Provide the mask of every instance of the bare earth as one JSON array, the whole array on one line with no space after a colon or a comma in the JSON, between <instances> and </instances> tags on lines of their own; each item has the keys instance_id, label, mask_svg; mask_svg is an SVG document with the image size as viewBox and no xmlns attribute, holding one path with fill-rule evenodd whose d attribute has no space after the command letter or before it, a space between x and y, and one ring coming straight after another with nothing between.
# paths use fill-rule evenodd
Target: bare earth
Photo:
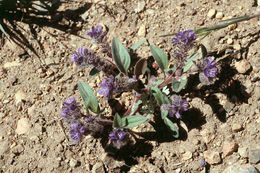
<instances>
[{"instance_id":1,"label":"bare earth","mask_svg":"<svg viewBox=\"0 0 260 173\"><path fill-rule=\"evenodd\" d=\"M40 23L17 22L23 35L37 52L38 57L27 48L23 49L6 38L2 39L0 51L0 172L88 172L148 172L153 173L157 172L188 173L207 172L200 165L201 158L205 157L210 166L206 170L211 173L220 173L234 164L253 173L253 168L260 170L260 59L260 19L253 19L215 32L202 40L211 55L215 55L221 70L217 80L213 86L200 90L192 91L186 95L192 108L183 117L183 122L180 139L169 139L164 131L149 140L145 140L141 136L139 143L131 150L120 153L109 155L103 141L88 135L77 145L72 145L68 138L68 128L60 117L62 104L65 98L74 96L83 104L77 89L77 81L86 81L96 92L102 79L102 74L90 79L88 75L89 70L76 68L69 59L76 49L83 46L96 50L97 48L86 35L89 28L100 24L106 27L110 41L114 37L119 38L128 47L140 40L147 39L150 44L157 45L166 52L172 51L171 37L158 37L165 34L174 33L182 30L191 29L219 24L222 20L221 11L224 17L232 17L255 14L260 7L254 0L181 0L150 0L142 1L132 0L86 1L74 0L61 3L55 16L42 16L51 19L55 22ZM138 56L146 58L150 57L148 42L137 51ZM148 123L133 130L138 132L154 131L153 126ZM126 105L130 103L132 98L127 94L118 99ZM98 95L101 108L108 106L108 102ZM207 15L211 9L215 9L217 14L211 17ZM111 108L107 107L106 116L111 117ZM81 28L77 33L74 28ZM80 13L76 10L81 8Z\"/></svg>"}]
</instances>

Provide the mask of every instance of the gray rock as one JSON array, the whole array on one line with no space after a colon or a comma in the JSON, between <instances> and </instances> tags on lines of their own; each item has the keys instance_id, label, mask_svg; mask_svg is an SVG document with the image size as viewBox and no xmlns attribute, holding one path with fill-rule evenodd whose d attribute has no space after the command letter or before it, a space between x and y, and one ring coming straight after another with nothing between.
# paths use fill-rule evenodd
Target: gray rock
<instances>
[{"instance_id":1,"label":"gray rock","mask_svg":"<svg viewBox=\"0 0 260 173\"><path fill-rule=\"evenodd\" d=\"M6 140L2 140L4 141L0 140L0 157L2 155L9 150L9 142Z\"/></svg>"},{"instance_id":2,"label":"gray rock","mask_svg":"<svg viewBox=\"0 0 260 173\"><path fill-rule=\"evenodd\" d=\"M102 162L98 162L93 166L92 171L92 173L105 173L104 167Z\"/></svg>"},{"instance_id":3,"label":"gray rock","mask_svg":"<svg viewBox=\"0 0 260 173\"><path fill-rule=\"evenodd\" d=\"M69 163L70 167L74 168L75 167L78 165L78 161L72 158Z\"/></svg>"},{"instance_id":4,"label":"gray rock","mask_svg":"<svg viewBox=\"0 0 260 173\"><path fill-rule=\"evenodd\" d=\"M239 155L243 158L247 158L248 156L248 148L246 147L242 147L238 149L238 151Z\"/></svg>"},{"instance_id":5,"label":"gray rock","mask_svg":"<svg viewBox=\"0 0 260 173\"><path fill-rule=\"evenodd\" d=\"M249 162L255 164L259 163L260 159L260 150L250 150L249 153Z\"/></svg>"},{"instance_id":6,"label":"gray rock","mask_svg":"<svg viewBox=\"0 0 260 173\"><path fill-rule=\"evenodd\" d=\"M225 111L229 113L233 108L234 108L235 104L227 100L224 102L223 109L224 107Z\"/></svg>"},{"instance_id":7,"label":"gray rock","mask_svg":"<svg viewBox=\"0 0 260 173\"><path fill-rule=\"evenodd\" d=\"M235 164L233 165L232 165L226 168L223 172L224 173L258 173L258 171L251 165L245 165Z\"/></svg>"},{"instance_id":8,"label":"gray rock","mask_svg":"<svg viewBox=\"0 0 260 173\"><path fill-rule=\"evenodd\" d=\"M241 60L243 61L239 61L235 63L235 67L238 72L242 74L246 73L251 67L251 64L246 60Z\"/></svg>"},{"instance_id":9,"label":"gray rock","mask_svg":"<svg viewBox=\"0 0 260 173\"><path fill-rule=\"evenodd\" d=\"M213 151L208 150L209 151L205 151L203 154L206 161L207 162L210 164L219 164L221 162L221 158L219 152Z\"/></svg>"},{"instance_id":10,"label":"gray rock","mask_svg":"<svg viewBox=\"0 0 260 173\"><path fill-rule=\"evenodd\" d=\"M142 12L144 10L146 3L145 5L145 1L139 1L137 5L137 8L135 10L136 13Z\"/></svg>"}]
</instances>

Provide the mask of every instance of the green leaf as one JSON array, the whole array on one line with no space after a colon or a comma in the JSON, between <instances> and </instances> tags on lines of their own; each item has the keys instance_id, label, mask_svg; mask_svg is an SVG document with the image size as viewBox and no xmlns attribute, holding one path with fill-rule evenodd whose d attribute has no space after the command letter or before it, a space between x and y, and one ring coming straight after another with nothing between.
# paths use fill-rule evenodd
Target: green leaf
<instances>
[{"instance_id":1,"label":"green leaf","mask_svg":"<svg viewBox=\"0 0 260 173\"><path fill-rule=\"evenodd\" d=\"M185 72L189 70L192 66L193 65L193 61L196 61L199 57L200 54L198 53L199 52L195 53L191 55L188 57L187 58L186 62L183 64L185 64L183 68L183 72Z\"/></svg>"},{"instance_id":2,"label":"green leaf","mask_svg":"<svg viewBox=\"0 0 260 173\"><path fill-rule=\"evenodd\" d=\"M150 83L150 88L157 87L164 81L161 79L159 80L158 80L155 82L151 84Z\"/></svg>"},{"instance_id":3,"label":"green leaf","mask_svg":"<svg viewBox=\"0 0 260 173\"><path fill-rule=\"evenodd\" d=\"M127 125L123 127L126 128L132 128L137 126L145 122L151 118L150 115L146 116L136 115L132 116L134 115L129 115L127 116L122 118L122 122Z\"/></svg>"},{"instance_id":4,"label":"green leaf","mask_svg":"<svg viewBox=\"0 0 260 173\"><path fill-rule=\"evenodd\" d=\"M122 120L119 114L117 113L116 113L114 118L113 125L114 128L122 128L123 124Z\"/></svg>"},{"instance_id":5,"label":"green leaf","mask_svg":"<svg viewBox=\"0 0 260 173\"><path fill-rule=\"evenodd\" d=\"M173 137L178 138L179 137L179 133L178 128L171 120L166 117L163 119L163 120L165 124L166 124L170 131Z\"/></svg>"},{"instance_id":6,"label":"green leaf","mask_svg":"<svg viewBox=\"0 0 260 173\"><path fill-rule=\"evenodd\" d=\"M91 78L98 74L100 71L94 67L93 67L90 72L89 75Z\"/></svg>"},{"instance_id":7,"label":"green leaf","mask_svg":"<svg viewBox=\"0 0 260 173\"><path fill-rule=\"evenodd\" d=\"M169 111L165 110L161 112L161 117L163 120L167 117L168 113L168 112Z\"/></svg>"},{"instance_id":8,"label":"green leaf","mask_svg":"<svg viewBox=\"0 0 260 173\"><path fill-rule=\"evenodd\" d=\"M167 57L163 51L159 48L156 46L151 45L150 48L152 54L159 66L162 70L162 71L166 71L164 70L168 69L168 61Z\"/></svg>"},{"instance_id":9,"label":"green leaf","mask_svg":"<svg viewBox=\"0 0 260 173\"><path fill-rule=\"evenodd\" d=\"M161 90L156 87L152 87L151 90L152 88L153 94L156 100L158 105L161 106L163 104L168 104L170 103L168 98L165 94L161 92Z\"/></svg>"},{"instance_id":10,"label":"green leaf","mask_svg":"<svg viewBox=\"0 0 260 173\"><path fill-rule=\"evenodd\" d=\"M112 43L112 55L115 62L118 68L121 72L126 74L131 62L130 56L127 50L117 38L113 38Z\"/></svg>"},{"instance_id":11,"label":"green leaf","mask_svg":"<svg viewBox=\"0 0 260 173\"><path fill-rule=\"evenodd\" d=\"M179 92L186 86L187 80L187 76L185 75L180 78L182 79L176 80L178 79L174 79L172 82L173 89L175 92Z\"/></svg>"},{"instance_id":12,"label":"green leaf","mask_svg":"<svg viewBox=\"0 0 260 173\"><path fill-rule=\"evenodd\" d=\"M193 61L190 61L184 64L186 65L183 67L183 72L187 72L192 66L194 64Z\"/></svg>"},{"instance_id":13,"label":"green leaf","mask_svg":"<svg viewBox=\"0 0 260 173\"><path fill-rule=\"evenodd\" d=\"M94 93L89 85L83 82L78 82L78 86L80 93L81 96L84 102L84 104L86 108L86 109L90 109L92 112L97 113L100 111L97 99L95 95L94 94Z\"/></svg>"},{"instance_id":14,"label":"green leaf","mask_svg":"<svg viewBox=\"0 0 260 173\"><path fill-rule=\"evenodd\" d=\"M187 57L187 58L186 62L195 61L198 59L200 54L197 52L195 53L194 53Z\"/></svg>"},{"instance_id":15,"label":"green leaf","mask_svg":"<svg viewBox=\"0 0 260 173\"><path fill-rule=\"evenodd\" d=\"M138 48L144 43L145 43L145 40L142 40L138 42L133 45L132 45L130 49L133 51L134 51Z\"/></svg>"}]
</instances>

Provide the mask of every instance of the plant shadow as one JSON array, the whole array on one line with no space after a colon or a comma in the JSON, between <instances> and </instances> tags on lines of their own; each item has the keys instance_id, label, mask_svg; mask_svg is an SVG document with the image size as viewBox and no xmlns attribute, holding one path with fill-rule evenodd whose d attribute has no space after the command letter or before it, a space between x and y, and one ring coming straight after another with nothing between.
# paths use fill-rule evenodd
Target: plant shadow
<instances>
[{"instance_id":1,"label":"plant shadow","mask_svg":"<svg viewBox=\"0 0 260 173\"><path fill-rule=\"evenodd\" d=\"M17 5L11 9L6 9L2 11L0 21L0 26L2 26L4 33L8 35L7 39L8 38L20 47L26 51L26 48L33 52L39 58L39 54L33 45L29 40L28 36L25 36L24 32L29 32L22 28L18 22L22 22L24 24L28 24L30 32L33 38L33 39L37 40L37 43L42 52L44 53L43 44L38 40L37 27L48 27L52 28L68 33L72 34L77 35L77 31L79 31L83 26L78 27L76 21L83 21L80 15L87 11L91 7L92 3L86 3L82 6L74 10L68 9L63 10L59 10L59 7L64 3L59 0L54 1L46 0L42 0L38 1L34 0L31 1L25 0L14 2Z\"/></svg>"}]
</instances>

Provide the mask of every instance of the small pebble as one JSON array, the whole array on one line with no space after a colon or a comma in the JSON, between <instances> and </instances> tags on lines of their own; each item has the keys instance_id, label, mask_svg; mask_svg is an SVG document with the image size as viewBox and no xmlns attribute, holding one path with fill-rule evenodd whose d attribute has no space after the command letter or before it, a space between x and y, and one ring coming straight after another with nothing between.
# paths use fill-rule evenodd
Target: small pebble
<instances>
[{"instance_id":1,"label":"small pebble","mask_svg":"<svg viewBox=\"0 0 260 173\"><path fill-rule=\"evenodd\" d=\"M138 1L137 7L135 9L136 14L137 13L142 12L145 8L146 4L145 1Z\"/></svg>"},{"instance_id":2,"label":"small pebble","mask_svg":"<svg viewBox=\"0 0 260 173\"><path fill-rule=\"evenodd\" d=\"M192 153L193 152L187 151L183 154L182 159L183 160L185 160L183 161L188 160L192 158Z\"/></svg>"},{"instance_id":3,"label":"small pebble","mask_svg":"<svg viewBox=\"0 0 260 173\"><path fill-rule=\"evenodd\" d=\"M213 151L208 150L209 151L205 151L203 154L205 159L207 163L212 164L218 164L222 161L221 160L219 152Z\"/></svg>"},{"instance_id":4,"label":"small pebble","mask_svg":"<svg viewBox=\"0 0 260 173\"><path fill-rule=\"evenodd\" d=\"M227 44L231 45L232 43L233 45L233 39L229 38L227 40Z\"/></svg>"},{"instance_id":5,"label":"small pebble","mask_svg":"<svg viewBox=\"0 0 260 173\"><path fill-rule=\"evenodd\" d=\"M49 65L54 64L54 60L51 58L46 58L45 60L45 64L48 66Z\"/></svg>"},{"instance_id":6,"label":"small pebble","mask_svg":"<svg viewBox=\"0 0 260 173\"><path fill-rule=\"evenodd\" d=\"M200 26L203 25L204 25L204 20L203 19L201 20L196 21L196 24Z\"/></svg>"},{"instance_id":7,"label":"small pebble","mask_svg":"<svg viewBox=\"0 0 260 173\"><path fill-rule=\"evenodd\" d=\"M105 173L104 167L103 164L104 163L98 162L93 166L92 171L92 173Z\"/></svg>"},{"instance_id":8,"label":"small pebble","mask_svg":"<svg viewBox=\"0 0 260 173\"><path fill-rule=\"evenodd\" d=\"M216 9L210 9L207 15L210 19L213 19L215 17L216 13Z\"/></svg>"},{"instance_id":9,"label":"small pebble","mask_svg":"<svg viewBox=\"0 0 260 173\"><path fill-rule=\"evenodd\" d=\"M137 35L141 37L145 37L146 33L146 26L143 24L142 24L139 29Z\"/></svg>"},{"instance_id":10,"label":"small pebble","mask_svg":"<svg viewBox=\"0 0 260 173\"><path fill-rule=\"evenodd\" d=\"M69 163L70 167L74 168L75 167L77 166L78 162L78 161L72 158Z\"/></svg>"},{"instance_id":11,"label":"small pebble","mask_svg":"<svg viewBox=\"0 0 260 173\"><path fill-rule=\"evenodd\" d=\"M240 50L241 48L240 44L238 43L237 43L233 45L233 48L236 50Z\"/></svg>"},{"instance_id":12,"label":"small pebble","mask_svg":"<svg viewBox=\"0 0 260 173\"><path fill-rule=\"evenodd\" d=\"M235 142L234 141L230 142L226 141L227 142L224 142L222 150L224 158L225 157L230 155L234 152L237 151L238 147L238 144Z\"/></svg>"},{"instance_id":13,"label":"small pebble","mask_svg":"<svg viewBox=\"0 0 260 173\"><path fill-rule=\"evenodd\" d=\"M238 149L238 154L243 158L247 158L248 156L248 148L246 147L242 147Z\"/></svg>"},{"instance_id":14,"label":"small pebble","mask_svg":"<svg viewBox=\"0 0 260 173\"><path fill-rule=\"evenodd\" d=\"M230 31L235 29L237 26L236 24L232 24L227 27Z\"/></svg>"},{"instance_id":15,"label":"small pebble","mask_svg":"<svg viewBox=\"0 0 260 173\"><path fill-rule=\"evenodd\" d=\"M244 58L244 60L236 62L235 65L236 70L241 74L243 74L247 72L251 67L250 63L246 60Z\"/></svg>"},{"instance_id":16,"label":"small pebble","mask_svg":"<svg viewBox=\"0 0 260 173\"><path fill-rule=\"evenodd\" d=\"M181 172L181 168L177 168L175 171L175 173L180 173Z\"/></svg>"},{"instance_id":17,"label":"small pebble","mask_svg":"<svg viewBox=\"0 0 260 173\"><path fill-rule=\"evenodd\" d=\"M22 119L18 120L17 125L17 127L15 131L18 135L25 134L29 132L30 128L30 124L28 119L26 118L20 118Z\"/></svg>"},{"instance_id":18,"label":"small pebble","mask_svg":"<svg viewBox=\"0 0 260 173\"><path fill-rule=\"evenodd\" d=\"M242 130L242 125L240 124L234 123L232 126L232 131L234 132L238 132Z\"/></svg>"},{"instance_id":19,"label":"small pebble","mask_svg":"<svg viewBox=\"0 0 260 173\"><path fill-rule=\"evenodd\" d=\"M217 12L216 17L218 19L222 19L224 16L223 12Z\"/></svg>"}]
</instances>

